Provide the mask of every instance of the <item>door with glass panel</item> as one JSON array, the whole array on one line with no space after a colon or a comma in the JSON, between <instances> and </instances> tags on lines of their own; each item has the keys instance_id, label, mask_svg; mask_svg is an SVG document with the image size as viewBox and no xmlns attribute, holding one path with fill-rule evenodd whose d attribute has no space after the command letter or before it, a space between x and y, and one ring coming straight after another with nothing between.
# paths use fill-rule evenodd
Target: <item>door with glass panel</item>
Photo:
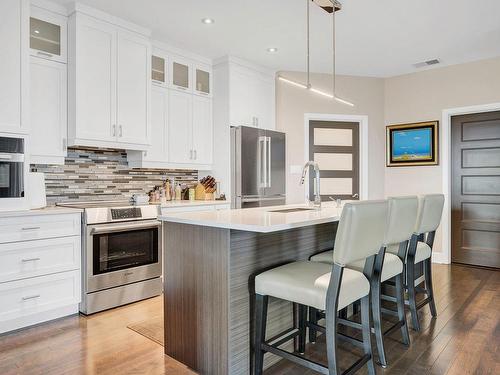
<instances>
[{"instance_id":1,"label":"door with glass panel","mask_svg":"<svg viewBox=\"0 0 500 375\"><path fill-rule=\"evenodd\" d=\"M327 121L309 121L309 159L318 163L320 170L321 182L320 193L322 201L327 201L339 199L346 200L358 200L360 188L359 183L359 123L351 122ZM315 193L314 172L311 168L309 175L309 196L312 201Z\"/></svg>"}]
</instances>

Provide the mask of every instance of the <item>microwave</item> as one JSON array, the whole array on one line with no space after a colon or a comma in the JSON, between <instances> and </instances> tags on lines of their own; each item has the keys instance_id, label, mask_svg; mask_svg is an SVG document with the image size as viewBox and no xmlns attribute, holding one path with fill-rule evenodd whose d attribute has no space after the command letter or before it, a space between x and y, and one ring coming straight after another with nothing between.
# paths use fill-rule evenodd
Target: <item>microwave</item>
<instances>
[{"instance_id":1,"label":"microwave","mask_svg":"<svg viewBox=\"0 0 500 375\"><path fill-rule=\"evenodd\" d=\"M0 210L6 210L27 209L28 206L25 195L25 188L27 172L27 167L25 156L26 141L24 137L6 136L0 136Z\"/></svg>"}]
</instances>

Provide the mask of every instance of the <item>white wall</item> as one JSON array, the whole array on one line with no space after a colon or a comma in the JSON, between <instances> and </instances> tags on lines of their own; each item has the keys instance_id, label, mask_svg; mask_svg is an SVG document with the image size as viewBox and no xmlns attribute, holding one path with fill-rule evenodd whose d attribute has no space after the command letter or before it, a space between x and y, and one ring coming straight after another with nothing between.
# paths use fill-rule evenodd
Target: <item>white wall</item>
<instances>
[{"instance_id":1,"label":"white wall","mask_svg":"<svg viewBox=\"0 0 500 375\"><path fill-rule=\"evenodd\" d=\"M391 124L406 123L433 120L441 120L443 110L452 108L500 102L500 58L464 64L429 70L417 73L389 78L385 80L385 124ZM419 194L442 192L443 169L441 163L437 166L419 167L385 167L385 196ZM442 240L441 235L438 231L435 243L435 251L440 252L442 248ZM444 141L441 136L440 145Z\"/></svg>"},{"instance_id":2,"label":"white wall","mask_svg":"<svg viewBox=\"0 0 500 375\"><path fill-rule=\"evenodd\" d=\"M303 166L306 161L305 156L304 113L316 113L350 115L368 115L368 152L369 156L368 173L368 190L370 199L382 198L384 194L384 135L381 130L384 126L384 79L374 78L339 76L337 80L337 94L342 97L355 103L355 108L335 102L328 98L320 96L311 92L277 80L276 95L277 130L287 132L287 203L298 203L304 201L305 193L304 187L299 185L300 175L290 173L290 166ZM311 80L314 87L327 91L331 91L331 75L325 74L312 74ZM306 79L304 73L294 72L279 72L282 76L302 81Z\"/></svg>"}]
</instances>

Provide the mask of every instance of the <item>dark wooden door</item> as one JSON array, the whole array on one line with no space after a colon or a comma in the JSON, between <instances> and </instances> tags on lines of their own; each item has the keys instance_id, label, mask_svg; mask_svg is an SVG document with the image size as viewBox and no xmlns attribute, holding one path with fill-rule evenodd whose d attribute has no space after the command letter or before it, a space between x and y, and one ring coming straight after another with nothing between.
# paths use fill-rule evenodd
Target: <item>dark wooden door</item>
<instances>
[{"instance_id":1,"label":"dark wooden door","mask_svg":"<svg viewBox=\"0 0 500 375\"><path fill-rule=\"evenodd\" d=\"M309 126L309 160L317 161L320 169L321 187L321 197L322 201L329 201L330 199L355 200L359 199L359 123L332 121L310 121ZM311 167L309 178L309 196L312 201L314 198L314 173Z\"/></svg>"},{"instance_id":2,"label":"dark wooden door","mask_svg":"<svg viewBox=\"0 0 500 375\"><path fill-rule=\"evenodd\" d=\"M489 267L500 268L500 112L489 112L486 113L466 115L453 117L451 129L452 142L452 262Z\"/></svg>"}]
</instances>

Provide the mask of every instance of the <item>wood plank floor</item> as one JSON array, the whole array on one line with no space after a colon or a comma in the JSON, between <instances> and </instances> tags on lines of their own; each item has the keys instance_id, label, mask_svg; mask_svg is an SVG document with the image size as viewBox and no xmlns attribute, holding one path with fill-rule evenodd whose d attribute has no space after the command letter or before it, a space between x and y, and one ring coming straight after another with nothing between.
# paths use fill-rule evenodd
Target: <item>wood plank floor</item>
<instances>
[{"instance_id":1,"label":"wood plank floor","mask_svg":"<svg viewBox=\"0 0 500 375\"><path fill-rule=\"evenodd\" d=\"M186 367L163 354L163 347L127 328L131 324L142 321L161 313L163 299L159 297L88 317L73 316L13 333L0 336L0 375L31 374L49 375L56 374L193 374ZM390 365L387 369L377 368L378 374L493 374L500 374L500 272L454 265L434 265L433 270L438 317L432 320L427 306L421 312L422 332L411 332L412 345L408 350L396 340L400 338L397 331L387 342L387 354ZM266 375L291 374L314 374L301 367L283 361L266 371ZM325 345L319 340L318 344L308 346L308 355L322 362L325 358ZM341 349L342 364L347 365L354 357L358 350L342 344L345 349Z\"/></svg>"}]
</instances>

